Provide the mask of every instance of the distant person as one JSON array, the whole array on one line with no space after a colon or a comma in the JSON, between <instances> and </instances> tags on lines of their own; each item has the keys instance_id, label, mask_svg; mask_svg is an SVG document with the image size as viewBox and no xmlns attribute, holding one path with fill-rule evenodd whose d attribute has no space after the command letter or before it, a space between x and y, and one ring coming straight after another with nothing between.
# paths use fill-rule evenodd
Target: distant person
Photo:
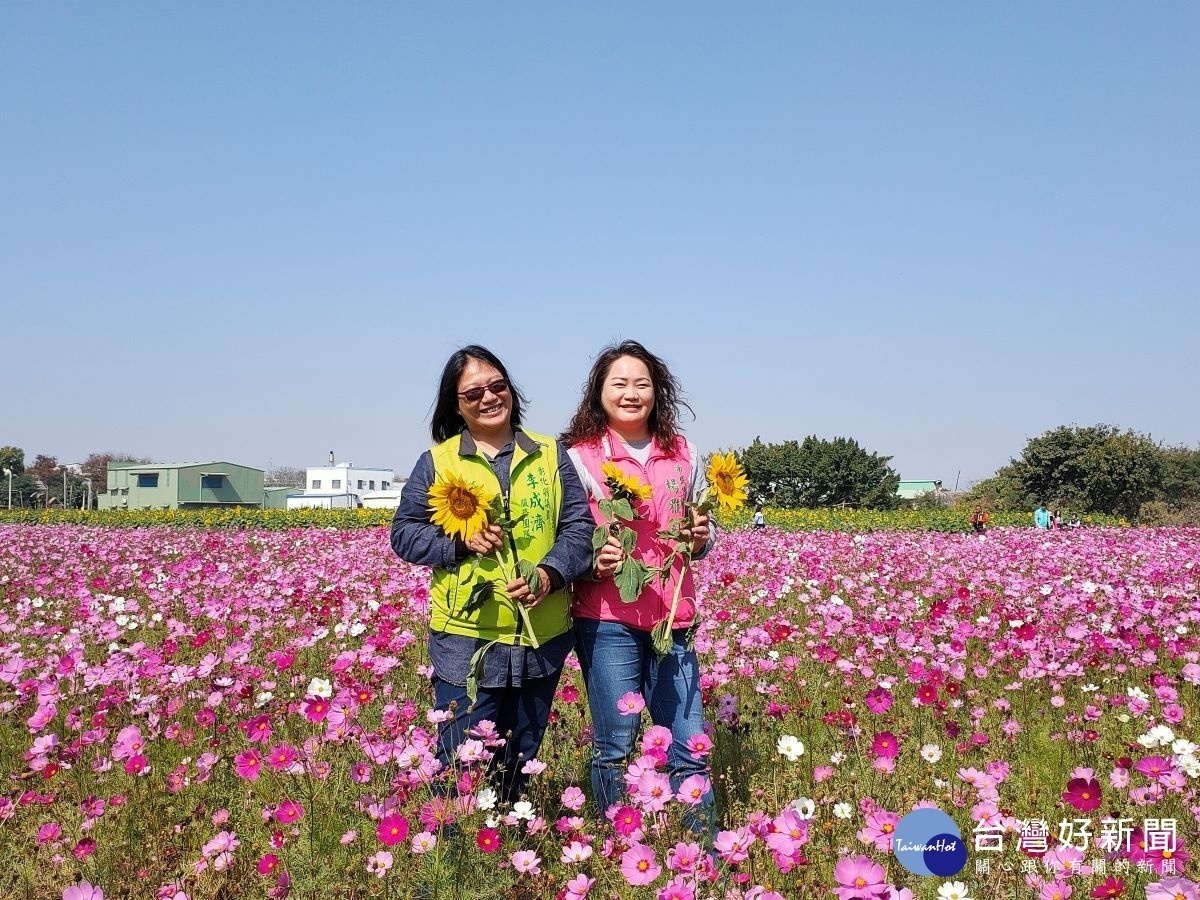
<instances>
[{"instance_id":1,"label":"distant person","mask_svg":"<svg viewBox=\"0 0 1200 900\"><path fill-rule=\"evenodd\" d=\"M1050 514L1051 519L1050 526L1051 530L1059 530L1062 526L1062 518L1060 512L1054 509Z\"/></svg>"},{"instance_id":2,"label":"distant person","mask_svg":"<svg viewBox=\"0 0 1200 900\"><path fill-rule=\"evenodd\" d=\"M971 514L970 519L970 523L975 533L980 534L985 534L989 514L982 510L981 506L977 505Z\"/></svg>"},{"instance_id":3,"label":"distant person","mask_svg":"<svg viewBox=\"0 0 1200 900\"><path fill-rule=\"evenodd\" d=\"M1082 523L1078 514L1075 514L1069 522L1067 527L1074 528L1078 528L1082 527Z\"/></svg>"},{"instance_id":4,"label":"distant person","mask_svg":"<svg viewBox=\"0 0 1200 900\"><path fill-rule=\"evenodd\" d=\"M1039 505L1035 510L1033 515L1035 527L1039 529L1046 530L1050 529L1051 520L1049 511L1043 505Z\"/></svg>"},{"instance_id":5,"label":"distant person","mask_svg":"<svg viewBox=\"0 0 1200 900\"><path fill-rule=\"evenodd\" d=\"M765 518L762 504L757 504L753 515L752 522L754 530L760 530L765 529Z\"/></svg>"}]
</instances>

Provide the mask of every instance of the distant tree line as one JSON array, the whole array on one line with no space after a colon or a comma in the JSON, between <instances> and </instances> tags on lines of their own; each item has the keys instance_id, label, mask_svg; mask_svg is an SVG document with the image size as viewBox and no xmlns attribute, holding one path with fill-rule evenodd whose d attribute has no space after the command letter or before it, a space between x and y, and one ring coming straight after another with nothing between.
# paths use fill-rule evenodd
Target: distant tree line
<instances>
[{"instance_id":1,"label":"distant tree line","mask_svg":"<svg viewBox=\"0 0 1200 900\"><path fill-rule=\"evenodd\" d=\"M1105 513L1148 524L1200 524L1200 450L1182 446L1162 446L1149 436L1112 425L1101 424L1090 426L1062 425L1029 440L1020 456L999 469L994 476L973 486L964 500L1002 510L1031 509L1040 504L1081 513Z\"/></svg>"}]
</instances>

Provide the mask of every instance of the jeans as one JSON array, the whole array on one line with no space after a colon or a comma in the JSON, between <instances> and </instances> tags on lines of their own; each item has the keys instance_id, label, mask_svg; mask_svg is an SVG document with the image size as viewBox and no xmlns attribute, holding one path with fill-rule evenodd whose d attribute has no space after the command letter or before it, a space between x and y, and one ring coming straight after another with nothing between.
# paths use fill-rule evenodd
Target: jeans
<instances>
[{"instance_id":1,"label":"jeans","mask_svg":"<svg viewBox=\"0 0 1200 900\"><path fill-rule=\"evenodd\" d=\"M639 735L641 715L622 715L617 708L617 700L628 691L642 693L653 723L669 728L673 738L667 755L672 789L676 791L683 780L694 774L706 775L706 762L690 753L685 744L691 737L704 731L698 660L694 651L685 646L686 629L674 629L671 652L660 660L652 649L651 633L619 623L580 618L576 620L577 651L585 681L594 730L591 776L593 790L602 812L625 795L624 771ZM712 821L713 794L709 789L698 813L707 821ZM689 816L693 828L700 824L695 816Z\"/></svg>"},{"instance_id":2,"label":"jeans","mask_svg":"<svg viewBox=\"0 0 1200 900\"><path fill-rule=\"evenodd\" d=\"M454 766L456 749L467 739L466 731L484 719L495 722L499 734L507 738L506 744L498 750L491 766L492 778L502 801L516 802L530 779L520 771L525 763L537 755L547 726L552 703L561 674L561 669L545 677L524 680L520 687L508 686L492 688L480 687L474 705L467 696L466 688L440 679L435 674L432 680L436 710L448 710L455 704L454 717L440 724L438 731L438 758L444 766Z\"/></svg>"}]
</instances>

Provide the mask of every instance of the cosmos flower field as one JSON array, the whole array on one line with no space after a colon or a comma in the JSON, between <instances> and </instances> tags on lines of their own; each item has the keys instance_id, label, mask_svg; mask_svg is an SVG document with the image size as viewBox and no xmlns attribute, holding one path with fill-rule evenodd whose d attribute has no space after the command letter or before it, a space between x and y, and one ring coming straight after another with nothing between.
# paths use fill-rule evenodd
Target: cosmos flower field
<instances>
[{"instance_id":1,"label":"cosmos flower field","mask_svg":"<svg viewBox=\"0 0 1200 900\"><path fill-rule=\"evenodd\" d=\"M478 731L450 772L437 770L424 638L428 573L393 558L385 529L271 531L0 525L0 896L26 898L434 897L689 898L1029 898L1138 897L1200 900L1195 851L1200 830L1200 531L1175 529L994 530L991 534L730 532L697 568L698 600L706 619L697 637L710 739L693 748L707 754L721 819L711 835L683 827L703 784L672 792L663 765L670 734L649 726L627 774L629 800L606 816L589 801L589 720L577 667L566 671L528 798L512 808L495 803L486 763L502 735ZM964 869L947 877L914 875L900 866L890 847L897 821L922 805L951 815L970 850Z\"/></svg>"}]
</instances>

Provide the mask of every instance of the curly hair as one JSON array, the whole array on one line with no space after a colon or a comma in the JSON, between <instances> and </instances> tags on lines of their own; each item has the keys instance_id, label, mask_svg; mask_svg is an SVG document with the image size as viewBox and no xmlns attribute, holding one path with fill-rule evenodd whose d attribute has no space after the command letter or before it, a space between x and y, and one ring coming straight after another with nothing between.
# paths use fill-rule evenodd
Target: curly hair
<instances>
[{"instance_id":1,"label":"curly hair","mask_svg":"<svg viewBox=\"0 0 1200 900\"><path fill-rule=\"evenodd\" d=\"M649 371L654 393L654 402L647 426L664 452L674 455L676 447L676 440L679 435L678 421L681 409L694 413L684 398L681 384L671 373L662 359L648 351L640 342L627 340L605 347L596 357L586 382L580 404L567 428L559 438L568 446L598 442L607 433L608 419L601 402L604 383L614 362L621 357L632 357L644 363Z\"/></svg>"}]
</instances>

